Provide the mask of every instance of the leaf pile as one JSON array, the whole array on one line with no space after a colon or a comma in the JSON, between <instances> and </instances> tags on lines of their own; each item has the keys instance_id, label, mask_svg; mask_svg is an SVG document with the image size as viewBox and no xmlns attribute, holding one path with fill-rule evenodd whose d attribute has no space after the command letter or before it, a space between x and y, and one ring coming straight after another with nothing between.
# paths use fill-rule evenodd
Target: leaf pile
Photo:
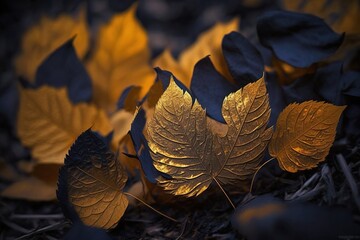
<instances>
[{"instance_id":1,"label":"leaf pile","mask_svg":"<svg viewBox=\"0 0 360 240\"><path fill-rule=\"evenodd\" d=\"M319 226L320 232L305 231L297 234L307 238L306 234L323 237L323 229L330 227L338 234L355 233L356 225L342 209L331 214L318 206L288 204L276 198L292 201L312 200L319 195L319 205L351 203L353 209L360 208L354 172L360 137L360 88L358 82L360 74L356 61L357 31L348 19L355 16L354 9L360 9L356 1L349 1L353 9L348 8L349 16L340 11L338 21L332 21L331 14L341 4L334 1L318 1L313 10L309 1L283 1L281 6L286 10L295 10L299 12L284 11L277 5L272 12L263 5L265 12L254 21L251 11L261 11L246 1L240 5L249 11L241 21L237 16L226 22L218 22L197 36L197 40L174 57L170 44L156 58L149 45L152 36L137 17L138 3L104 21L95 23L87 20L93 4L73 16L62 14L55 18L43 17L23 34L20 52L14 59L14 68L19 78L16 89L19 95L15 131L22 145L29 150L30 161L13 164L27 174L23 177L6 175L13 182L1 191L2 197L35 201L51 201L57 199L64 214L74 225L65 238L102 236L105 240L110 237L100 229L111 230L111 234L133 225L132 221L143 225L154 224L137 238L164 236L168 238L209 238L208 233L220 234L234 228L242 235L251 239L260 239L267 234L292 238L296 235L282 233L263 222L278 224L283 220L294 233L306 225L306 220L296 221L293 217L304 209L304 218L311 218L311 210L318 214L315 218L325 224ZM163 217L161 221L156 221L134 203L135 199ZM338 217L348 224L336 226L329 219ZM259 192L277 197L271 198L256 195L252 190L254 185ZM235 210L231 227L229 214L231 205ZM335 196L346 191L353 196L341 198ZM224 195L230 204L223 204L219 194ZM334 181L344 181L342 187L335 186ZM7 168L0 165L0 178ZM166 233L169 229L181 232L179 237L173 232ZM254 178L263 170L256 183ZM351 186L349 191L345 186L345 181ZM240 237L234 232L231 237Z\"/></svg>"}]
</instances>

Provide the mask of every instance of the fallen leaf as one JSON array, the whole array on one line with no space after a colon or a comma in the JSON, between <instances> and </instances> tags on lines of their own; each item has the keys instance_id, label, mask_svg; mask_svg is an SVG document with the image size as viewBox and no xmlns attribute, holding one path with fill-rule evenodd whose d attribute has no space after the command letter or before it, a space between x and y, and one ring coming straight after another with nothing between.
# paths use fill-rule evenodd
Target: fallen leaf
<instances>
[{"instance_id":1,"label":"fallen leaf","mask_svg":"<svg viewBox=\"0 0 360 240\"><path fill-rule=\"evenodd\" d=\"M65 164L61 169L59 175L57 197L66 214L69 210L69 205L73 207L78 216L85 225L107 229L114 228L124 213L128 205L128 201L122 190L127 180L127 176L122 168L120 164L104 142L94 134L91 130L87 130L79 136L70 149L65 159Z\"/></svg>"},{"instance_id":2,"label":"fallen leaf","mask_svg":"<svg viewBox=\"0 0 360 240\"><path fill-rule=\"evenodd\" d=\"M6 188L1 192L1 196L14 199L21 199L33 201L51 201L56 199L56 183L51 184L43 181L35 177L28 177L15 182Z\"/></svg>"},{"instance_id":3,"label":"fallen leaf","mask_svg":"<svg viewBox=\"0 0 360 240\"><path fill-rule=\"evenodd\" d=\"M275 131L269 145L269 152L271 156L277 159L281 168L289 172L295 172L302 170L310 169L316 167L319 162L324 161L329 152L331 146L335 138L336 128L341 114L346 106L337 106L323 102L308 101L300 104L295 103L287 106L280 114L278 118Z\"/></svg>"},{"instance_id":4,"label":"fallen leaf","mask_svg":"<svg viewBox=\"0 0 360 240\"><path fill-rule=\"evenodd\" d=\"M84 57L88 49L89 43L89 36L88 27L86 23L86 17L83 11L76 18L65 14L61 15L56 18L42 17L38 23L27 30L22 38L21 47L21 51L15 60L15 66L17 74L25 78L31 82L34 81L37 68L48 55L71 38L75 37L74 44L77 53L80 58Z\"/></svg>"},{"instance_id":5,"label":"fallen leaf","mask_svg":"<svg viewBox=\"0 0 360 240\"><path fill-rule=\"evenodd\" d=\"M112 145L114 148L116 150L120 143L120 142L126 135L130 130L131 124L134 118L134 114L125 110L119 110L112 115L110 119L111 125L112 125L114 130L112 142Z\"/></svg>"},{"instance_id":6,"label":"fallen leaf","mask_svg":"<svg viewBox=\"0 0 360 240\"><path fill-rule=\"evenodd\" d=\"M345 32L348 34L356 34L360 33L360 30L357 23L360 22L360 17L359 13L360 9L360 5L359 1L355 0L344 0L346 1L328 0L282 0L283 6L287 10L307 13L315 15L325 20L335 31L340 32Z\"/></svg>"},{"instance_id":7,"label":"fallen leaf","mask_svg":"<svg viewBox=\"0 0 360 240\"><path fill-rule=\"evenodd\" d=\"M222 113L227 124L222 124L206 117L206 112L195 99L194 104L190 94L182 90L172 81L157 103L154 115L148 126L148 141L155 168L162 173L168 174L171 178L158 177L158 183L174 195L183 195L189 197L198 195L207 189L212 181L225 185L238 183L242 180L248 180L253 175L262 159L264 151L272 134L272 128L265 129L270 116L269 102L264 80L262 77L257 82L249 84L236 92L229 95L224 99Z\"/></svg>"},{"instance_id":8,"label":"fallen leaf","mask_svg":"<svg viewBox=\"0 0 360 240\"><path fill-rule=\"evenodd\" d=\"M123 109L129 112L134 113L138 105L138 102L140 98L141 87L137 86L130 86L126 88L121 95L117 103L117 109L119 110Z\"/></svg>"},{"instance_id":9,"label":"fallen leaf","mask_svg":"<svg viewBox=\"0 0 360 240\"><path fill-rule=\"evenodd\" d=\"M153 66L168 70L184 83L185 86L189 87L191 78L195 64L201 59L209 55L217 71L218 71L231 82L233 79L228 69L224 58L222 52L221 46L224 35L238 29L240 19L236 18L227 23L218 23L210 29L199 36L196 42L182 52L178 60L174 59L169 51L170 50L165 50L161 55L154 60Z\"/></svg>"},{"instance_id":10,"label":"fallen leaf","mask_svg":"<svg viewBox=\"0 0 360 240\"><path fill-rule=\"evenodd\" d=\"M335 53L342 43L344 38L344 34L339 34L333 31L322 19L312 15L293 12L281 11L271 11L266 13L258 20L257 27L257 31L259 39L262 45L270 49L277 58L295 67L304 68L311 66L313 64L323 60Z\"/></svg>"},{"instance_id":11,"label":"fallen leaf","mask_svg":"<svg viewBox=\"0 0 360 240\"><path fill-rule=\"evenodd\" d=\"M126 12L115 15L109 23L101 27L93 54L87 63L87 68L93 81L94 89L93 101L99 106L109 112L115 110L116 104L121 94L125 88L131 85L137 85L142 87L140 96L144 96L155 79L155 74L149 63L150 59L150 52L148 46L148 41L146 33L144 29L136 18L136 5L132 5Z\"/></svg>"},{"instance_id":12,"label":"fallen leaf","mask_svg":"<svg viewBox=\"0 0 360 240\"><path fill-rule=\"evenodd\" d=\"M65 156L68 149L79 134L90 127L105 135L112 130L110 123L105 113L94 106L86 103L81 103L73 105L68 98L67 90L65 88L55 89L51 87L45 86L34 90L32 89L20 89L20 102L17 125L18 135L22 143L26 146L30 148L32 157L35 158L37 163L51 163L62 164Z\"/></svg>"}]
</instances>

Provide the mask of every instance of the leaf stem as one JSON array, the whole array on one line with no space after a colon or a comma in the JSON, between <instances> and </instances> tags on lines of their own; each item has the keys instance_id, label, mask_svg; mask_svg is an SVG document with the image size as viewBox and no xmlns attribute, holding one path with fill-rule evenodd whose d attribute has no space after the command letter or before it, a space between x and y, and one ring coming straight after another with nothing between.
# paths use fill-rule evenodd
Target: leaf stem
<instances>
[{"instance_id":1,"label":"leaf stem","mask_svg":"<svg viewBox=\"0 0 360 240\"><path fill-rule=\"evenodd\" d=\"M259 170L266 165L266 164L275 159L276 158L272 158L268 160L258 167L253 176L250 187L250 191L248 192L252 193L253 186L254 184L255 178Z\"/></svg>"},{"instance_id":2,"label":"leaf stem","mask_svg":"<svg viewBox=\"0 0 360 240\"><path fill-rule=\"evenodd\" d=\"M228 201L231 205L233 208L234 209L236 209L235 205L233 203L226 192L225 191L221 185L216 178L217 177L213 177L214 180L217 184L221 190L224 194Z\"/></svg>"},{"instance_id":3,"label":"leaf stem","mask_svg":"<svg viewBox=\"0 0 360 240\"><path fill-rule=\"evenodd\" d=\"M154 208L141 199L132 194L127 192L124 192L122 193L133 198L140 202L155 212L172 221L177 223L180 221L177 221L177 220Z\"/></svg>"}]
</instances>

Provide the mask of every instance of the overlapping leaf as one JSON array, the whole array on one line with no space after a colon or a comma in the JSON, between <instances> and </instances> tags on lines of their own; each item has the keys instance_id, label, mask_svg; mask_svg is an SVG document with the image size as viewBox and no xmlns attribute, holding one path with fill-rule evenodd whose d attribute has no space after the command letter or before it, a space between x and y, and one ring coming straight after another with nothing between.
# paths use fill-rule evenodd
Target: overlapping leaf
<instances>
[{"instance_id":1,"label":"overlapping leaf","mask_svg":"<svg viewBox=\"0 0 360 240\"><path fill-rule=\"evenodd\" d=\"M75 36L74 45L77 53L80 57L84 56L88 49L89 41L89 35L85 15L82 11L79 17L74 18L65 14L53 19L48 17L44 17L40 19L39 23L35 25L26 31L22 39L20 55L15 60L15 65L17 74L20 75L30 81L34 80L37 68L48 55L61 45L71 38Z\"/></svg>"},{"instance_id":2,"label":"overlapping leaf","mask_svg":"<svg viewBox=\"0 0 360 240\"><path fill-rule=\"evenodd\" d=\"M300 170L304 170L316 167L319 162L324 161L335 138L336 127L341 114L345 107L341 106L337 106L322 102L309 101L299 104L291 104L285 108L283 112L279 115L276 126L275 132L269 144L269 151L271 156L278 159L281 169L291 172L296 172Z\"/></svg>"},{"instance_id":3,"label":"overlapping leaf","mask_svg":"<svg viewBox=\"0 0 360 240\"><path fill-rule=\"evenodd\" d=\"M150 57L147 36L143 28L140 24L135 15L137 5L133 5L129 10L114 16L108 24L101 27L98 36L94 53L87 64L87 68L93 81L94 91L93 99L96 104L106 110L111 111L115 110L116 104L123 90L127 87L134 84L142 87L141 95L143 96L151 86L155 76L153 70L149 65Z\"/></svg>"},{"instance_id":4,"label":"overlapping leaf","mask_svg":"<svg viewBox=\"0 0 360 240\"><path fill-rule=\"evenodd\" d=\"M82 103L74 105L68 100L67 90L63 88L59 89L55 89L50 87L45 86L35 90L31 89L21 89L20 96L20 103L17 126L18 134L22 143L26 146L30 148L32 156L36 159L37 163L55 163L62 164L67 151L78 135L85 130L90 127L105 135L110 132L112 128L106 115L103 111L90 104Z\"/></svg>"},{"instance_id":5,"label":"overlapping leaf","mask_svg":"<svg viewBox=\"0 0 360 240\"><path fill-rule=\"evenodd\" d=\"M183 195L188 197L198 195L205 191L213 180L220 184L233 184L243 180L247 180L254 172L262 159L263 153L272 135L272 128L265 129L270 115L269 104L264 79L260 79L256 82L248 85L236 92L229 95L224 101L222 111L226 125L216 122L206 117L206 113L197 101L193 102L189 93L183 91L172 81L157 103L154 115L148 126L148 141L155 168L171 177L170 179L159 177L158 181L165 189L176 195Z\"/></svg>"},{"instance_id":6,"label":"overlapping leaf","mask_svg":"<svg viewBox=\"0 0 360 240\"><path fill-rule=\"evenodd\" d=\"M65 159L65 164L60 171L57 196L69 218L76 218L68 213L73 209L84 224L91 226L107 229L115 227L127 208L128 201L122 190L127 180L127 176L112 152L108 149L107 145L90 130L87 130L79 136L69 151Z\"/></svg>"},{"instance_id":7,"label":"overlapping leaf","mask_svg":"<svg viewBox=\"0 0 360 240\"><path fill-rule=\"evenodd\" d=\"M224 76L229 80L232 80L232 77L228 69L224 58L222 54L221 45L223 36L228 33L232 31L236 31L238 29L239 21L238 19L234 19L227 23L219 23L217 24L209 30L205 32L200 35L195 43L182 52L178 60L174 59L169 51L169 50L164 51L158 58L154 60L153 67L159 67L170 71L188 87L190 86L190 82L195 64L201 59L209 55L217 70Z\"/></svg>"}]
</instances>

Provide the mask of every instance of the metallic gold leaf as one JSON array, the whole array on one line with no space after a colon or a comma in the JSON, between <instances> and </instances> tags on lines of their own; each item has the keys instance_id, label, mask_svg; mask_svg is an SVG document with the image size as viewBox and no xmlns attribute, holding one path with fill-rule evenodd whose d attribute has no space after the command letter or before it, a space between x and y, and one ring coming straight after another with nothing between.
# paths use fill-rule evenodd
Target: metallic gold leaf
<instances>
[{"instance_id":1,"label":"metallic gold leaf","mask_svg":"<svg viewBox=\"0 0 360 240\"><path fill-rule=\"evenodd\" d=\"M160 171L171 176L171 179L159 178L158 182L168 191L175 195L194 196L198 195L205 191L213 180L221 184L235 184L242 180L247 180L253 175L262 159L264 151L272 134L272 128L266 129L270 114L269 102L264 80L263 77L256 82L250 84L226 97L223 103L222 114L227 124L222 124L207 117L205 111L197 101L193 103L192 98L188 92L183 92L172 79L169 86L159 100L155 108L155 113L148 126L148 139L155 168Z\"/></svg>"},{"instance_id":2,"label":"metallic gold leaf","mask_svg":"<svg viewBox=\"0 0 360 240\"><path fill-rule=\"evenodd\" d=\"M217 71L218 71L230 81L233 79L229 71L222 53L221 45L224 35L237 30L239 25L239 18L235 18L227 23L219 23L215 25L210 29L199 36L195 43L182 52L177 61L172 56L169 50L165 50L161 55L154 60L153 66L162 68L170 71L189 88L194 66L199 60L209 55Z\"/></svg>"},{"instance_id":3,"label":"metallic gold leaf","mask_svg":"<svg viewBox=\"0 0 360 240\"><path fill-rule=\"evenodd\" d=\"M107 229L115 227L127 208L128 204L127 197L123 194L122 190L127 180L127 176L120 164L115 158L114 154L109 149L105 143L89 130L79 136L69 151L65 159L65 164L60 171L58 187L58 198L63 207L66 208L69 201L84 224L91 226Z\"/></svg>"},{"instance_id":4,"label":"metallic gold leaf","mask_svg":"<svg viewBox=\"0 0 360 240\"><path fill-rule=\"evenodd\" d=\"M115 108L116 102L125 88L131 85L137 85L142 87L141 96L144 96L155 79L155 74L150 65L150 52L148 46L148 41L146 33L144 29L136 18L136 3L126 11L116 15L111 19L109 23L101 27L99 31L94 53L87 63L87 68L94 84L94 101L97 105L106 110L112 112Z\"/></svg>"},{"instance_id":5,"label":"metallic gold leaf","mask_svg":"<svg viewBox=\"0 0 360 240\"><path fill-rule=\"evenodd\" d=\"M295 172L302 170L314 168L319 162L324 161L334 140L336 132L336 127L342 112L346 106L337 106L323 102L308 101L300 104L295 103L288 106L281 113L278 118L275 131L269 145L269 152L272 157L277 158L281 168L289 172Z\"/></svg>"},{"instance_id":6,"label":"metallic gold leaf","mask_svg":"<svg viewBox=\"0 0 360 240\"><path fill-rule=\"evenodd\" d=\"M36 71L39 66L47 56L71 38L75 36L74 45L76 51L80 58L84 57L88 49L89 41L89 36L88 27L86 23L86 17L83 10L78 17L73 18L72 16L63 14L56 18L42 17L38 23L27 30L22 39L21 48L21 52L15 60L15 65L17 74L20 75L30 81L33 81L35 77Z\"/></svg>"},{"instance_id":7,"label":"metallic gold leaf","mask_svg":"<svg viewBox=\"0 0 360 240\"><path fill-rule=\"evenodd\" d=\"M67 91L65 88L56 89L48 86L44 86L37 89L20 89L20 102L17 125L18 135L22 143L26 146L30 148L32 157L36 159L36 163L53 163L62 164L68 149L80 133L91 127L104 135L108 134L112 129L110 122L104 111L97 109L94 105L83 103L73 105L68 98Z\"/></svg>"}]
</instances>

